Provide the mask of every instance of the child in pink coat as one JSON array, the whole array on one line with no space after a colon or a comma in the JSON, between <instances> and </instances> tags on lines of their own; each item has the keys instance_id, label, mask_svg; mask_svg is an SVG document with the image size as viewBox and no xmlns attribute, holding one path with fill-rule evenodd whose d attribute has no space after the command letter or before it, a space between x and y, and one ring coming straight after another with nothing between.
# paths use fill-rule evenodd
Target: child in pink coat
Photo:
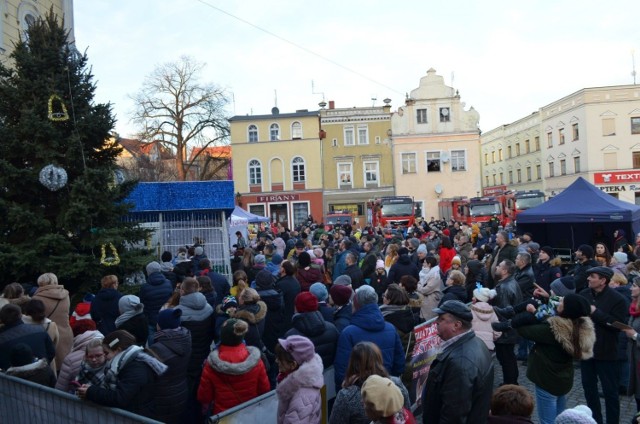
<instances>
[{"instance_id":1,"label":"child in pink coat","mask_svg":"<svg viewBox=\"0 0 640 424\"><path fill-rule=\"evenodd\" d=\"M481 287L477 288L473 292L473 303L470 308L473 315L472 324L472 328L477 336L483 341L491 352L494 352L495 347L494 343L500 336L502 332L494 331L491 325L494 322L500 322L493 308L488 302L496 296L496 290Z\"/></svg>"}]
</instances>

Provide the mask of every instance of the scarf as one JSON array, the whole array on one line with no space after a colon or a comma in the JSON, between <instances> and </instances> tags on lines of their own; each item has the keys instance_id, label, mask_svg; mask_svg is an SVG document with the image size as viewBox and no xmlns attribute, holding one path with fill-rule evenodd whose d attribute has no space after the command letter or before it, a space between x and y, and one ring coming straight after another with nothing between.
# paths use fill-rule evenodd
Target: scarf
<instances>
[{"instance_id":1,"label":"scarf","mask_svg":"<svg viewBox=\"0 0 640 424\"><path fill-rule=\"evenodd\" d=\"M91 367L84 361L81 362L81 367L76 380L81 384L88 384L98 386L102 386L104 382L105 376L106 362L102 365L96 368Z\"/></svg>"},{"instance_id":2,"label":"scarf","mask_svg":"<svg viewBox=\"0 0 640 424\"><path fill-rule=\"evenodd\" d=\"M112 390L116 390L117 386L118 373L130 362L134 360L142 361L152 369L156 375L162 375L168 368L166 365L144 352L142 347L135 345L133 345L128 348L120 352L113 358L111 360L105 372L104 386Z\"/></svg>"},{"instance_id":3,"label":"scarf","mask_svg":"<svg viewBox=\"0 0 640 424\"><path fill-rule=\"evenodd\" d=\"M116 318L115 323L116 328L118 328L127 321L137 315L141 314L142 312L134 310L129 310L131 311L126 311Z\"/></svg>"},{"instance_id":4,"label":"scarf","mask_svg":"<svg viewBox=\"0 0 640 424\"><path fill-rule=\"evenodd\" d=\"M637 305L637 302L632 302L629 309L629 312L632 317L639 317L640 315L640 310Z\"/></svg>"},{"instance_id":5,"label":"scarf","mask_svg":"<svg viewBox=\"0 0 640 424\"><path fill-rule=\"evenodd\" d=\"M408 306L406 305L381 305L379 308L381 313L382 313L383 318L395 312L400 311L406 310Z\"/></svg>"}]
</instances>

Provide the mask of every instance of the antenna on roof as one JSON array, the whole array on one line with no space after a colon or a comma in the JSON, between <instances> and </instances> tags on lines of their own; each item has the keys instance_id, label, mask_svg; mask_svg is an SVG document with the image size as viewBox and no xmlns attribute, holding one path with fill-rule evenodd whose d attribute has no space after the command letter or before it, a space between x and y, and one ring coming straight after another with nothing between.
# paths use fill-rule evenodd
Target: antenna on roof
<instances>
[{"instance_id":1,"label":"antenna on roof","mask_svg":"<svg viewBox=\"0 0 640 424\"><path fill-rule=\"evenodd\" d=\"M631 74L633 78L633 83L635 86L636 82L636 78L635 59L635 51L633 48L631 52L632 62L632 70Z\"/></svg>"},{"instance_id":2,"label":"antenna on roof","mask_svg":"<svg viewBox=\"0 0 640 424\"><path fill-rule=\"evenodd\" d=\"M274 107L277 107L277 89L274 89Z\"/></svg>"},{"instance_id":3,"label":"antenna on roof","mask_svg":"<svg viewBox=\"0 0 640 424\"><path fill-rule=\"evenodd\" d=\"M326 107L327 104L325 100L325 96L324 92L317 92L315 91L315 87L314 80L311 81L312 90L312 94L321 94L322 96L322 100L319 104L319 105L323 110L325 106Z\"/></svg>"}]
</instances>

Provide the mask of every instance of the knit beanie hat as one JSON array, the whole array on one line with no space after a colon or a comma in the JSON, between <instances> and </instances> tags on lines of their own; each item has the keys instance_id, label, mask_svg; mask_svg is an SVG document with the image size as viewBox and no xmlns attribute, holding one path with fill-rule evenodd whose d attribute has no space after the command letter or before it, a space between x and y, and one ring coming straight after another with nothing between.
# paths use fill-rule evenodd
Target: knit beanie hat
<instances>
[{"instance_id":1,"label":"knit beanie hat","mask_svg":"<svg viewBox=\"0 0 640 424\"><path fill-rule=\"evenodd\" d=\"M454 256L451 263L454 264L461 265L461 258L458 256Z\"/></svg>"},{"instance_id":2,"label":"knit beanie hat","mask_svg":"<svg viewBox=\"0 0 640 424\"><path fill-rule=\"evenodd\" d=\"M419 239L415 238L411 238L409 241L411 245L414 250L418 249L420 245L420 243Z\"/></svg>"},{"instance_id":3,"label":"knit beanie hat","mask_svg":"<svg viewBox=\"0 0 640 424\"><path fill-rule=\"evenodd\" d=\"M550 287L552 291L553 291L555 295L563 297L569 294L575 293L575 289L574 278L571 276L565 276L567 277L562 277L555 280L551 283Z\"/></svg>"},{"instance_id":4,"label":"knit beanie hat","mask_svg":"<svg viewBox=\"0 0 640 424\"><path fill-rule=\"evenodd\" d=\"M91 319L83 319L81 320L76 320L71 326L72 332L74 337L75 337L88 331L95 331L97 328L95 321Z\"/></svg>"},{"instance_id":5,"label":"knit beanie hat","mask_svg":"<svg viewBox=\"0 0 640 424\"><path fill-rule=\"evenodd\" d=\"M306 251L299 254L298 259L298 263L300 268L305 268L310 265L311 261L310 255L309 255Z\"/></svg>"},{"instance_id":6,"label":"knit beanie hat","mask_svg":"<svg viewBox=\"0 0 640 424\"><path fill-rule=\"evenodd\" d=\"M274 278L272 274L268 270L264 269L258 273L255 278L255 283L256 289L263 289L263 290L272 288L274 283Z\"/></svg>"},{"instance_id":7,"label":"knit beanie hat","mask_svg":"<svg viewBox=\"0 0 640 424\"><path fill-rule=\"evenodd\" d=\"M160 311L157 319L157 323L161 330L168 329L175 329L179 327L181 323L182 309L175 309L169 308Z\"/></svg>"},{"instance_id":8,"label":"knit beanie hat","mask_svg":"<svg viewBox=\"0 0 640 424\"><path fill-rule=\"evenodd\" d=\"M243 341L245 335L248 331L248 324L244 321L239 319L231 318L223 322L220 334L220 340L222 345L231 346L236 346L240 345Z\"/></svg>"},{"instance_id":9,"label":"knit beanie hat","mask_svg":"<svg viewBox=\"0 0 640 424\"><path fill-rule=\"evenodd\" d=\"M486 287L482 287L480 288L476 288L473 292L473 296L477 301L482 302L487 302L495 297L497 294L496 290L487 288Z\"/></svg>"},{"instance_id":10,"label":"knit beanie hat","mask_svg":"<svg viewBox=\"0 0 640 424\"><path fill-rule=\"evenodd\" d=\"M312 342L306 337L298 335L293 335L283 339L278 339L279 344L291 355L298 364L302 364L312 359L315 354L315 348Z\"/></svg>"},{"instance_id":11,"label":"knit beanie hat","mask_svg":"<svg viewBox=\"0 0 640 424\"><path fill-rule=\"evenodd\" d=\"M483 265L480 261L473 259L475 260L469 260L466 265L469 270L474 274L472 275L478 276L480 273L483 266Z\"/></svg>"},{"instance_id":12,"label":"knit beanie hat","mask_svg":"<svg viewBox=\"0 0 640 424\"><path fill-rule=\"evenodd\" d=\"M420 244L418 248L417 249L417 253L425 254L429 251L427 251L427 246L424 244Z\"/></svg>"},{"instance_id":13,"label":"knit beanie hat","mask_svg":"<svg viewBox=\"0 0 640 424\"><path fill-rule=\"evenodd\" d=\"M276 253L277 254L273 254L272 257L271 262L276 265L280 265L282 263L283 259L281 255Z\"/></svg>"},{"instance_id":14,"label":"knit beanie hat","mask_svg":"<svg viewBox=\"0 0 640 424\"><path fill-rule=\"evenodd\" d=\"M228 295L223 298L222 303L222 310L226 312L229 308L233 307L237 308L238 307L238 303L236 297L229 295Z\"/></svg>"},{"instance_id":15,"label":"knit beanie hat","mask_svg":"<svg viewBox=\"0 0 640 424\"><path fill-rule=\"evenodd\" d=\"M87 293L83 298L83 302L90 303L95 299L95 295L92 293Z\"/></svg>"},{"instance_id":16,"label":"knit beanie hat","mask_svg":"<svg viewBox=\"0 0 640 424\"><path fill-rule=\"evenodd\" d=\"M585 405L578 405L571 409L567 409L557 416L555 420L555 424L596 424L596 421L592 418L592 413L589 407Z\"/></svg>"},{"instance_id":17,"label":"knit beanie hat","mask_svg":"<svg viewBox=\"0 0 640 424\"><path fill-rule=\"evenodd\" d=\"M139 297L134 295L123 295L119 300L118 304L120 313L122 314L129 311L142 312L144 307L144 306L140 301Z\"/></svg>"},{"instance_id":18,"label":"knit beanie hat","mask_svg":"<svg viewBox=\"0 0 640 424\"><path fill-rule=\"evenodd\" d=\"M379 260L376 261L376 269L378 269L385 268L385 264L384 261L379 259Z\"/></svg>"},{"instance_id":19,"label":"knit beanie hat","mask_svg":"<svg viewBox=\"0 0 640 424\"><path fill-rule=\"evenodd\" d=\"M577 250L581 252L586 258L591 259L594 257L594 250L592 246L585 244L583 244L579 246Z\"/></svg>"},{"instance_id":20,"label":"knit beanie hat","mask_svg":"<svg viewBox=\"0 0 640 424\"><path fill-rule=\"evenodd\" d=\"M590 315L591 309L589 302L587 299L580 295L574 294L567 294L563 299L563 309L560 315L565 318L574 319Z\"/></svg>"},{"instance_id":21,"label":"knit beanie hat","mask_svg":"<svg viewBox=\"0 0 640 424\"><path fill-rule=\"evenodd\" d=\"M528 248L534 253L539 251L540 250L540 246L538 243L534 242L529 242L528 244Z\"/></svg>"},{"instance_id":22,"label":"knit beanie hat","mask_svg":"<svg viewBox=\"0 0 640 424\"><path fill-rule=\"evenodd\" d=\"M366 305L371 304L377 304L378 296L374 288L368 285L364 285L360 287L355 291L354 301L355 305L359 308Z\"/></svg>"},{"instance_id":23,"label":"knit beanie hat","mask_svg":"<svg viewBox=\"0 0 640 424\"><path fill-rule=\"evenodd\" d=\"M194 250L194 255L196 256L200 256L204 254L204 250L202 246L196 246Z\"/></svg>"},{"instance_id":24,"label":"knit beanie hat","mask_svg":"<svg viewBox=\"0 0 640 424\"><path fill-rule=\"evenodd\" d=\"M626 253L622 252L614 252L613 255L617 262L621 264L626 264L628 261L628 257Z\"/></svg>"},{"instance_id":25,"label":"knit beanie hat","mask_svg":"<svg viewBox=\"0 0 640 424\"><path fill-rule=\"evenodd\" d=\"M328 292L326 286L322 283L318 282L313 284L310 287L309 292L313 294L318 300L320 302L326 301L328 297Z\"/></svg>"},{"instance_id":26,"label":"knit beanie hat","mask_svg":"<svg viewBox=\"0 0 640 424\"><path fill-rule=\"evenodd\" d=\"M540 251L544 252L551 258L553 258L555 255L553 248L550 246L544 246L540 248Z\"/></svg>"},{"instance_id":27,"label":"knit beanie hat","mask_svg":"<svg viewBox=\"0 0 640 424\"><path fill-rule=\"evenodd\" d=\"M362 401L371 405L375 411L384 417L390 417L402 409L404 401L401 391L392 380L374 374L368 377L362 386L361 391Z\"/></svg>"},{"instance_id":28,"label":"knit beanie hat","mask_svg":"<svg viewBox=\"0 0 640 424\"><path fill-rule=\"evenodd\" d=\"M351 286L351 277L347 275L342 275L338 277L337 277L335 281L334 282L334 286Z\"/></svg>"},{"instance_id":29,"label":"knit beanie hat","mask_svg":"<svg viewBox=\"0 0 640 424\"><path fill-rule=\"evenodd\" d=\"M264 255L260 254L255 256L254 261L255 264L265 264L266 262L266 258Z\"/></svg>"},{"instance_id":30,"label":"knit beanie hat","mask_svg":"<svg viewBox=\"0 0 640 424\"><path fill-rule=\"evenodd\" d=\"M309 312L313 312L318 310L318 298L309 292L301 292L296 296L295 301L295 307L297 312L300 313Z\"/></svg>"},{"instance_id":31,"label":"knit beanie hat","mask_svg":"<svg viewBox=\"0 0 640 424\"><path fill-rule=\"evenodd\" d=\"M353 292L349 286L345 285L334 285L330 288L330 294L334 304L339 306L346 305L350 300L352 296Z\"/></svg>"},{"instance_id":32,"label":"knit beanie hat","mask_svg":"<svg viewBox=\"0 0 640 424\"><path fill-rule=\"evenodd\" d=\"M158 262L154 261L153 261L148 264L147 263L146 269L147 275L150 275L157 272L161 272L161 266Z\"/></svg>"}]
</instances>

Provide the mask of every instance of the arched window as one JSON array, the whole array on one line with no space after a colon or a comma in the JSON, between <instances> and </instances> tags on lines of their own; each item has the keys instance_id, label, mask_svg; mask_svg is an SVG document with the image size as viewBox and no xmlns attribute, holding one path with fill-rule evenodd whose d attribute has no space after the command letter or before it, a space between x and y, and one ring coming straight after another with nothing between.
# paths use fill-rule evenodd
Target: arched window
<instances>
[{"instance_id":1,"label":"arched window","mask_svg":"<svg viewBox=\"0 0 640 424\"><path fill-rule=\"evenodd\" d=\"M306 180L305 171L305 160L301 157L294 157L292 161L292 182L303 182Z\"/></svg>"},{"instance_id":2,"label":"arched window","mask_svg":"<svg viewBox=\"0 0 640 424\"><path fill-rule=\"evenodd\" d=\"M248 128L248 141L249 143L258 142L258 129L256 125L251 124Z\"/></svg>"},{"instance_id":3,"label":"arched window","mask_svg":"<svg viewBox=\"0 0 640 424\"><path fill-rule=\"evenodd\" d=\"M296 121L292 123L291 128L292 139L302 139L302 126L300 122Z\"/></svg>"},{"instance_id":4,"label":"arched window","mask_svg":"<svg viewBox=\"0 0 640 424\"><path fill-rule=\"evenodd\" d=\"M248 168L249 172L249 185L262 185L262 174L261 165L259 161L254 159L249 162Z\"/></svg>"},{"instance_id":5,"label":"arched window","mask_svg":"<svg viewBox=\"0 0 640 424\"><path fill-rule=\"evenodd\" d=\"M271 124L270 129L270 141L276 141L280 140L280 129L278 124L274 123L275 124Z\"/></svg>"}]
</instances>

